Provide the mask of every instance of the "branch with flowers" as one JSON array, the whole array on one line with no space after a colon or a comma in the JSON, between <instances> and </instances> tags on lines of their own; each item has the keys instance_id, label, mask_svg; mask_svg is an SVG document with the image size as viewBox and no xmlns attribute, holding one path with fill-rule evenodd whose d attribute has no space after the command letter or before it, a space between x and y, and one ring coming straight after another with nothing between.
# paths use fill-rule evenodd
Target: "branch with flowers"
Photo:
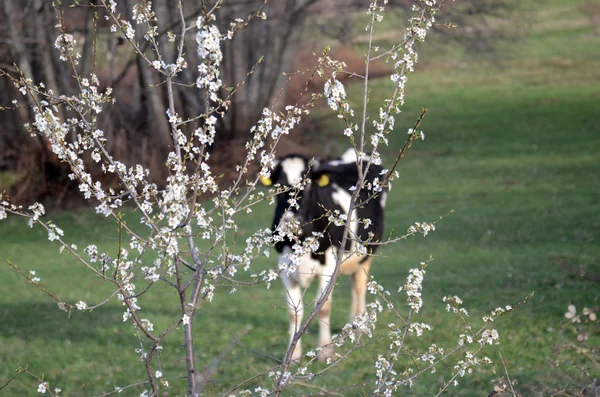
<instances>
[{"instance_id":1,"label":"branch with flowers","mask_svg":"<svg viewBox=\"0 0 600 397\"><path fill-rule=\"evenodd\" d=\"M141 57L165 87L169 105L165 110L173 143L165 160L168 176L163 187L153 182L147 164L129 165L111 155L104 132L97 126L105 108L115 104L110 87L102 91L96 74L82 75L78 68L79 53L75 38L61 29L55 44L60 60L69 65L78 88L77 95L62 95L47 89L43 82L34 82L16 69L14 73L2 71L1 75L10 79L33 106L34 120L24 127L49 143L55 156L70 167L70 179L77 184L84 198L94 203L97 215L111 218L120 229L116 254L104 253L93 243L82 249L71 243L62 228L44 219L45 209L39 202L25 208L0 197L0 220L14 214L46 230L49 240L96 276L114 285L114 292L93 306L82 300L68 304L43 285L35 269L28 274L16 263L9 266L56 302L59 309L89 312L115 299L123 306L123 322L130 324L137 338L134 348L148 377L103 395L144 386L140 396L159 396L174 384L164 376L164 366L178 364L160 361L164 338L183 327L182 344L184 348L187 396L201 395L206 379L199 380L196 363L198 330L203 321L214 321L201 315L201 302L212 302L224 282L232 294L239 288L269 286L283 272L294 271L286 265L254 273L253 266L256 258L269 255L269 248L286 237L297 242L300 225L283 230L258 229L247 238L241 249L233 242L239 231L235 217L251 212L254 205L264 201L273 202L278 194L290 195L290 205L298 205L294 197L310 183L305 177L291 189L272 187L267 192L256 190L259 176L269 176L275 165L278 142L292 132L322 96L344 124L342 129L356 153L359 176L354 187L348 214L328 213L328 221L346 228L337 256L336 272L304 322L299 327L281 361L227 391L222 395L259 396L279 396L287 389L323 375L327 370L344 365L344 360L366 345L377 344L382 351L373 366L373 381L347 386L368 388L373 396L392 396L401 386L410 385L423 373L436 370L438 364L462 353L440 394L479 365L491 363L490 358L480 356L485 346L499 343L499 334L488 326L499 315L514 310L508 307L494 311L475 332L459 297L445 297L450 312L458 316L466 328L453 347L443 348L433 344L423 353L408 347L409 335L418 337L433 328L417 319L422 305L423 276L431 259L410 271L407 281L397 291L406 294L406 309L392 303L391 294L373 279L368 286L374 297L366 312L347 323L331 343L340 349L320 370L313 365L324 347L309 351L297 367L291 358L294 348L332 292L350 239L359 253L366 253L366 244L391 244L416 234L429 235L438 221L414 223L403 236L390 236L385 242L361 241L351 233L350 223L358 221L369 227L370 219L352 220L353 210L364 203L359 201L361 189L369 191L369 200L378 196L398 177L397 167L411 145L426 136L418 130L426 111L416 120L391 169L386 169L373 180L366 179L369 166L382 163L380 146L387 145L404 102L406 83L418 60L415 44L424 40L445 0L417 0L402 41L381 52L373 43L373 36L385 13L387 0L371 0L366 13L371 17L367 27L370 39L366 54L364 75L355 75L363 80L362 110L355 112L337 75L347 73L344 63L330 58L326 49L309 76L328 76L321 95L312 95L282 109L264 109L258 122L250 129L245 158L236 167L237 176L224 188L209 162L219 120L230 110L230 99L245 81L228 90L222 84L223 44L241 33L254 18L268 18L268 1L259 2L257 12L245 18L236 18L225 33L216 26L218 11L225 2L202 3L201 11L194 24L188 25L182 1L176 2L181 18L179 33L164 32L177 49L174 59L167 59L162 50L157 18L150 1L139 1L133 8L131 21L119 13L116 0L102 0L93 6L105 10L112 32L123 34L136 56ZM195 55L199 61L194 88L205 101L204 112L186 120L180 116L173 93L181 73L188 68L185 36L195 34ZM372 61L385 58L393 63L393 91L381 105L378 116L368 128L369 70ZM143 315L141 297L154 293L156 284L163 283L177 294L178 304L172 323L160 330ZM298 243L289 261L296 264L303 255L318 250L318 235ZM137 232L123 220L122 212L133 208L146 232ZM93 166L119 181L119 188L107 186L91 175ZM376 333L379 317L386 310L396 319L381 336ZM52 394L48 381L22 370L40 381L38 392ZM60 26L64 26L59 2L56 7ZM143 45L136 40L136 30L147 41ZM263 58L245 76L250 79ZM260 168L256 175L250 173L253 163ZM243 388L252 383L259 386Z\"/></svg>"}]
</instances>

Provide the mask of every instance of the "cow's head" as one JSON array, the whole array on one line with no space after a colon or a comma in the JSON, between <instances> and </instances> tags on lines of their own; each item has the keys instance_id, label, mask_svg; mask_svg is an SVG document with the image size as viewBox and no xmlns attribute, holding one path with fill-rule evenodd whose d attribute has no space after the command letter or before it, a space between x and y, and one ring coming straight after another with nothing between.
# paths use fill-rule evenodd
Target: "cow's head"
<instances>
[{"instance_id":1,"label":"cow's head","mask_svg":"<svg viewBox=\"0 0 600 397\"><path fill-rule=\"evenodd\" d=\"M291 154L276 160L276 165L271 174L270 178L262 177L260 179L261 183L266 186L277 185L289 190L277 195L275 213L273 221L273 230L283 222L284 224L298 217L299 207L305 192L301 190L296 189L305 178L310 178L312 170L318 166L317 161L298 154ZM292 204L297 202L297 206Z\"/></svg>"},{"instance_id":2,"label":"cow's head","mask_svg":"<svg viewBox=\"0 0 600 397\"><path fill-rule=\"evenodd\" d=\"M318 160L297 154L290 154L275 161L275 167L272 172L270 178L261 177L260 181L265 186L278 185L288 189L288 191L277 195L277 202L273 224L273 230L283 221L288 222L294 219L300 222L305 221L306 215L303 210L309 209L307 205L302 208L302 201L319 200L329 189L332 182L344 188L348 188L354 185L358 176L356 168L356 156L353 149L348 149L343 156L321 165ZM299 186L298 182L307 178L312 182L307 184L303 190L294 189ZM290 205L295 202L298 206Z\"/></svg>"}]
</instances>

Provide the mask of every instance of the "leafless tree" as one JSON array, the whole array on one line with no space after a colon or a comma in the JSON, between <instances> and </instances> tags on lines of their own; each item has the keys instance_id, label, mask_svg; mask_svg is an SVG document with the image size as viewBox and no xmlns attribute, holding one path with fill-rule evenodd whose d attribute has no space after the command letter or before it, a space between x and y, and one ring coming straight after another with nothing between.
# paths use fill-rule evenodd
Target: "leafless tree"
<instances>
[{"instance_id":1,"label":"leafless tree","mask_svg":"<svg viewBox=\"0 0 600 397\"><path fill-rule=\"evenodd\" d=\"M56 58L55 39L60 32L72 33L76 37L82 56L78 69L84 75L93 69L104 87L113 87L118 106L110 109L111 117L104 120L102 127L111 138L111 150L123 153L132 161L148 161L155 164L152 171L158 183L166 177L166 171L158 160L169 145L170 133L165 110L168 106L167 93L157 73L138 57L133 57L123 50L124 39L108 34L110 24L97 0L79 1L76 8L65 2L58 9L45 0L18 1L2 0L0 11L0 59L13 59L20 67L16 71L11 63L0 63L0 69L7 73L20 74L34 82L42 81L54 92L73 93L72 71ZM231 148L242 144L249 130L258 120L264 108L272 106L277 100L280 108L287 104L281 93L287 78L281 72L292 72L299 67L295 63L299 48L302 60L310 58L313 66L316 60L302 43L312 36L337 40L349 45L355 37L354 22L365 2L357 0L230 0L222 2L215 0L200 2L185 0L183 18L189 26L205 10L215 8L219 30L226 31L235 18L265 12L270 16L266 19L252 18L246 27L247 34L235 36L224 44L224 54L227 61L222 64L223 91L235 89L236 94L230 97L229 110L219 122L220 133L216 143L217 147ZM0 132L0 168L14 170L19 182L12 189L17 199L39 199L52 195L60 202L63 197L69 197L68 170L56 160L43 138L38 137L35 146L28 145L28 150L19 149L28 137L21 127L31 116L32 98L26 105L0 115L3 128ZM464 0L449 6L447 15L441 17L433 28L471 48L486 48L490 46L489 37L506 33L506 19L515 6L515 1L485 0ZM198 65L195 54L185 51L183 56L190 66L177 76L173 98L184 119L206 111L207 101L202 91L186 89L196 84L192 73ZM157 16L159 32L179 35L180 11L170 0L157 0L152 3ZM178 40L170 41L165 33L160 36L163 60L173 64L178 53ZM17 89L5 80L0 80L0 105L9 109ZM156 59L157 55L139 31L135 39L147 59ZM390 6L401 12L407 12L421 0L390 0ZM120 1L118 11L125 17L130 17L136 0ZM186 37L185 48L193 48L193 37ZM190 124L184 132L188 134L199 125ZM455 22L458 28L446 29L444 24ZM302 88L308 77L303 77L298 86ZM32 16L27 24L24 15ZM58 15L60 22L57 28L55 21Z\"/></svg>"}]
</instances>

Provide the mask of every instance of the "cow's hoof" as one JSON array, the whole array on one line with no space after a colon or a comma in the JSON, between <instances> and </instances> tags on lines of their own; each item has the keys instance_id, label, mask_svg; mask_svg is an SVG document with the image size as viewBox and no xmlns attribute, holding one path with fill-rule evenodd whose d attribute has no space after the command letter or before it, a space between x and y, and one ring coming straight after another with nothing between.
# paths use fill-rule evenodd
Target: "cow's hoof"
<instances>
[{"instance_id":1,"label":"cow's hoof","mask_svg":"<svg viewBox=\"0 0 600 397\"><path fill-rule=\"evenodd\" d=\"M318 356L318 360L324 362L328 360L329 359L333 359L335 355L333 346L330 345L328 346L323 347Z\"/></svg>"}]
</instances>

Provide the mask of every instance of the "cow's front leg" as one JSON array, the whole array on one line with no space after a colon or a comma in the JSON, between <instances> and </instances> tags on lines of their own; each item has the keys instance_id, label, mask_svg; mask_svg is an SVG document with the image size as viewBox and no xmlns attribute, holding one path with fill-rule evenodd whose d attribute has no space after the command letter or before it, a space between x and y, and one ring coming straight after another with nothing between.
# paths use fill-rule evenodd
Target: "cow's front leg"
<instances>
[{"instance_id":1,"label":"cow's front leg","mask_svg":"<svg viewBox=\"0 0 600 397\"><path fill-rule=\"evenodd\" d=\"M331 343L330 316L331 316L332 299L333 289L318 313L319 323L319 345L322 349L319 355L319 360L323 361L334 356L334 349ZM328 283L331 278L329 275L319 275L319 301L322 299Z\"/></svg>"},{"instance_id":2,"label":"cow's front leg","mask_svg":"<svg viewBox=\"0 0 600 397\"><path fill-rule=\"evenodd\" d=\"M352 286L352 303L350 315L350 322L352 322L355 317L364 314L366 307L366 295L367 285L369 278L369 272L372 260L370 256L358 269L352 276L351 282Z\"/></svg>"},{"instance_id":3,"label":"cow's front leg","mask_svg":"<svg viewBox=\"0 0 600 397\"><path fill-rule=\"evenodd\" d=\"M289 339L288 350L291 345L294 337L302 322L304 309L302 299L302 290L299 284L283 271L281 277L284 287L285 296L289 318ZM301 341L299 338L298 340L291 357L292 361L298 361L302 354Z\"/></svg>"}]
</instances>

